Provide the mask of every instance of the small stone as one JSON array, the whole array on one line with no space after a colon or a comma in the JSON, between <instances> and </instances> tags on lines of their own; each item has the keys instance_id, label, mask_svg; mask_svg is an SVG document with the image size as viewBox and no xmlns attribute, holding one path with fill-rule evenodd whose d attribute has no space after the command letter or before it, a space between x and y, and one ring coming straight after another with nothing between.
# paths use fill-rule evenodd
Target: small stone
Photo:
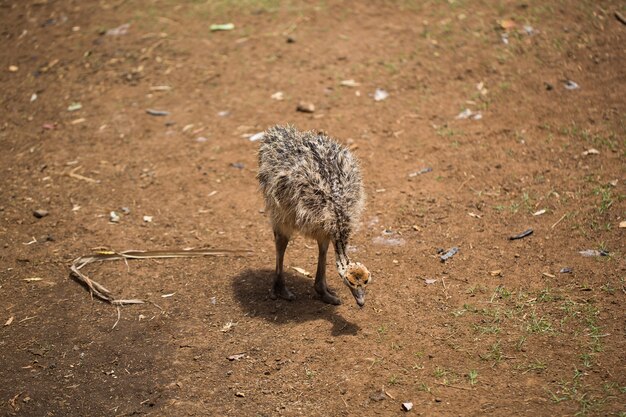
<instances>
[{"instance_id":1,"label":"small stone","mask_svg":"<svg viewBox=\"0 0 626 417\"><path fill-rule=\"evenodd\" d=\"M626 228L626 221L621 221L619 224L619 228Z\"/></svg>"},{"instance_id":2,"label":"small stone","mask_svg":"<svg viewBox=\"0 0 626 417\"><path fill-rule=\"evenodd\" d=\"M228 356L227 359L230 361L235 361L239 360L243 358L245 358L245 353L238 353L240 354L236 354Z\"/></svg>"},{"instance_id":3,"label":"small stone","mask_svg":"<svg viewBox=\"0 0 626 417\"><path fill-rule=\"evenodd\" d=\"M374 96L374 100L377 101L381 101L385 100L389 97L389 93L386 90L378 88L375 91Z\"/></svg>"},{"instance_id":4,"label":"small stone","mask_svg":"<svg viewBox=\"0 0 626 417\"><path fill-rule=\"evenodd\" d=\"M144 215L143 217L143 221L147 223L151 223L153 219L153 216Z\"/></svg>"},{"instance_id":5,"label":"small stone","mask_svg":"<svg viewBox=\"0 0 626 417\"><path fill-rule=\"evenodd\" d=\"M284 94L282 91L278 91L271 95L271 99L275 100L280 101L284 100Z\"/></svg>"},{"instance_id":6,"label":"small stone","mask_svg":"<svg viewBox=\"0 0 626 417\"><path fill-rule=\"evenodd\" d=\"M48 215L50 213L46 210L42 209L38 209L34 211L33 214L36 218L42 218Z\"/></svg>"},{"instance_id":7,"label":"small stone","mask_svg":"<svg viewBox=\"0 0 626 417\"><path fill-rule=\"evenodd\" d=\"M300 102L297 106L296 110L300 112L307 113L314 113L315 111L315 106L313 103L305 102Z\"/></svg>"},{"instance_id":8,"label":"small stone","mask_svg":"<svg viewBox=\"0 0 626 417\"><path fill-rule=\"evenodd\" d=\"M286 42L289 43L295 43L296 41L295 37L289 36L286 38Z\"/></svg>"},{"instance_id":9,"label":"small stone","mask_svg":"<svg viewBox=\"0 0 626 417\"><path fill-rule=\"evenodd\" d=\"M235 396L238 397L242 398L246 396L245 395L243 392L236 392Z\"/></svg>"},{"instance_id":10,"label":"small stone","mask_svg":"<svg viewBox=\"0 0 626 417\"><path fill-rule=\"evenodd\" d=\"M120 221L120 217L115 211L111 211L109 214L109 221L113 223L117 223Z\"/></svg>"},{"instance_id":11,"label":"small stone","mask_svg":"<svg viewBox=\"0 0 626 417\"><path fill-rule=\"evenodd\" d=\"M413 407L413 403L409 402L406 402L402 404L402 407L403 411L410 411Z\"/></svg>"},{"instance_id":12,"label":"small stone","mask_svg":"<svg viewBox=\"0 0 626 417\"><path fill-rule=\"evenodd\" d=\"M12 72L17 72L19 68L18 67L14 65L10 65L8 68L9 71Z\"/></svg>"}]
</instances>

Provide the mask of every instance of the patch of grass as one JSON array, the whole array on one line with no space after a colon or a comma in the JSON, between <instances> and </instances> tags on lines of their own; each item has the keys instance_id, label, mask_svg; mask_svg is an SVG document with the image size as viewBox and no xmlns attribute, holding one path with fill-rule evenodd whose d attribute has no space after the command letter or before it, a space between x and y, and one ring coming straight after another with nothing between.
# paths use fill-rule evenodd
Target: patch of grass
<instances>
[{"instance_id":1,"label":"patch of grass","mask_svg":"<svg viewBox=\"0 0 626 417\"><path fill-rule=\"evenodd\" d=\"M474 324L476 325L473 325L474 330L482 334L496 334L500 333L500 326L497 324L484 325L484 326Z\"/></svg>"},{"instance_id":2,"label":"patch of grass","mask_svg":"<svg viewBox=\"0 0 626 417\"><path fill-rule=\"evenodd\" d=\"M469 384L471 385L475 385L477 383L478 371L476 370L470 370L467 375Z\"/></svg>"},{"instance_id":3,"label":"patch of grass","mask_svg":"<svg viewBox=\"0 0 626 417\"><path fill-rule=\"evenodd\" d=\"M598 196L598 195L602 198L598 207L598 213L603 214L607 212L614 204L612 192L611 188L607 187L598 187L593 190L594 195Z\"/></svg>"},{"instance_id":4,"label":"patch of grass","mask_svg":"<svg viewBox=\"0 0 626 417\"><path fill-rule=\"evenodd\" d=\"M582 386L581 379L583 374L576 370L575 370L573 378L571 382L565 381L558 382L556 392L548 391L553 402L558 403L565 401L575 401L578 405L578 409L575 415L578 416L586 416L601 405L604 401L600 399L595 399L587 392L585 392Z\"/></svg>"},{"instance_id":5,"label":"patch of grass","mask_svg":"<svg viewBox=\"0 0 626 417\"><path fill-rule=\"evenodd\" d=\"M499 341L490 346L489 350L485 353L479 356L482 360L489 361L493 361L496 363L500 362L505 358L500 345Z\"/></svg>"},{"instance_id":6,"label":"patch of grass","mask_svg":"<svg viewBox=\"0 0 626 417\"><path fill-rule=\"evenodd\" d=\"M520 369L524 369L523 374L527 372L541 372L547 368L549 366L544 363L538 359L535 359L534 361L520 367Z\"/></svg>"},{"instance_id":7,"label":"patch of grass","mask_svg":"<svg viewBox=\"0 0 626 417\"><path fill-rule=\"evenodd\" d=\"M586 368L590 368L592 365L592 361L591 363L592 357L593 356L589 353L584 353L580 355L583 364Z\"/></svg>"},{"instance_id":8,"label":"patch of grass","mask_svg":"<svg viewBox=\"0 0 626 417\"><path fill-rule=\"evenodd\" d=\"M543 317L538 317L535 312L532 312L530 316L530 320L527 325L526 330L531 333L550 333L554 331L551 324L547 318Z\"/></svg>"},{"instance_id":9,"label":"patch of grass","mask_svg":"<svg viewBox=\"0 0 626 417\"><path fill-rule=\"evenodd\" d=\"M417 390L429 393L431 392L431 388L425 383L423 382L421 382L417 384Z\"/></svg>"},{"instance_id":10,"label":"patch of grass","mask_svg":"<svg viewBox=\"0 0 626 417\"><path fill-rule=\"evenodd\" d=\"M399 379L397 375L393 374L394 375L391 375L388 381L390 385L397 385L399 383Z\"/></svg>"},{"instance_id":11,"label":"patch of grass","mask_svg":"<svg viewBox=\"0 0 626 417\"><path fill-rule=\"evenodd\" d=\"M512 294L512 292L508 290L502 285L498 285L495 289L490 300L491 304L497 298L505 300L510 298Z\"/></svg>"},{"instance_id":12,"label":"patch of grass","mask_svg":"<svg viewBox=\"0 0 626 417\"><path fill-rule=\"evenodd\" d=\"M550 302L557 301L561 299L562 298L558 295L553 294L551 289L548 287L545 288L538 293L536 297L538 303L539 302L545 303Z\"/></svg>"},{"instance_id":13,"label":"patch of grass","mask_svg":"<svg viewBox=\"0 0 626 417\"><path fill-rule=\"evenodd\" d=\"M437 366L433 373L433 376L437 378L442 378L448 375L449 373L449 371L442 367Z\"/></svg>"}]
</instances>

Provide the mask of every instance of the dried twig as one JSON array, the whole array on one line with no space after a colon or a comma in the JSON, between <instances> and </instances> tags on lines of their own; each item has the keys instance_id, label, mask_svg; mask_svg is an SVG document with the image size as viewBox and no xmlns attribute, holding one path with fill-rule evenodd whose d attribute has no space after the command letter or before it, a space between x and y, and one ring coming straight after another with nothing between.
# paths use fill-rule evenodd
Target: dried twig
<instances>
[{"instance_id":1,"label":"dried twig","mask_svg":"<svg viewBox=\"0 0 626 417\"><path fill-rule=\"evenodd\" d=\"M551 226L552 229L556 227L567 215L569 213L565 213L564 215Z\"/></svg>"},{"instance_id":2,"label":"dried twig","mask_svg":"<svg viewBox=\"0 0 626 417\"><path fill-rule=\"evenodd\" d=\"M92 183L98 183L99 181L76 173L76 171L77 171L83 167L79 166L71 170L67 175L70 177L80 180Z\"/></svg>"},{"instance_id":3,"label":"dried twig","mask_svg":"<svg viewBox=\"0 0 626 417\"><path fill-rule=\"evenodd\" d=\"M445 282L445 278L443 277L442 276L441 280L444 291L444 295L446 299L450 299L451 297L448 293L448 288L446 286Z\"/></svg>"},{"instance_id":4,"label":"dried twig","mask_svg":"<svg viewBox=\"0 0 626 417\"><path fill-rule=\"evenodd\" d=\"M466 180L461 183L457 190L457 192L461 190L470 180L474 178L474 177L472 174L471 176L466 179Z\"/></svg>"},{"instance_id":5,"label":"dried twig","mask_svg":"<svg viewBox=\"0 0 626 417\"><path fill-rule=\"evenodd\" d=\"M117 319L112 328L113 330L116 327L119 322L121 316L120 305L116 306L117 310Z\"/></svg>"},{"instance_id":6,"label":"dried twig","mask_svg":"<svg viewBox=\"0 0 626 417\"><path fill-rule=\"evenodd\" d=\"M114 305L119 306L131 304L141 304L146 302L144 300L136 299L116 299L108 289L99 283L91 279L84 274L80 270L88 264L101 261L116 260L139 259L164 258L187 258L192 257L242 255L247 254L251 251L243 251L217 250L193 250L171 251L162 250L152 251L144 251L130 250L121 252L109 251L99 251L92 255L79 257L74 260L70 266L71 274L80 282L87 286L91 294L102 300Z\"/></svg>"}]
</instances>

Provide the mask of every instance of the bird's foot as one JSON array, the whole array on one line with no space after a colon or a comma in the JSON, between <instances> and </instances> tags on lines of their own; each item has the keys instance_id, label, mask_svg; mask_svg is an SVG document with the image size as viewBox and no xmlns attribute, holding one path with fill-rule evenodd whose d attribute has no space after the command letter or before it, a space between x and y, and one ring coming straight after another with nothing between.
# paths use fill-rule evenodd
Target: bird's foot
<instances>
[{"instance_id":1,"label":"bird's foot","mask_svg":"<svg viewBox=\"0 0 626 417\"><path fill-rule=\"evenodd\" d=\"M333 305L340 305L341 301L339 297L337 297L335 291L327 287L326 287L322 289L315 288L316 291L321 298L323 302Z\"/></svg>"},{"instance_id":2,"label":"bird's foot","mask_svg":"<svg viewBox=\"0 0 626 417\"><path fill-rule=\"evenodd\" d=\"M291 301L295 300L295 295L283 284L275 284L270 290L270 298L274 300L281 298L286 300Z\"/></svg>"}]
</instances>

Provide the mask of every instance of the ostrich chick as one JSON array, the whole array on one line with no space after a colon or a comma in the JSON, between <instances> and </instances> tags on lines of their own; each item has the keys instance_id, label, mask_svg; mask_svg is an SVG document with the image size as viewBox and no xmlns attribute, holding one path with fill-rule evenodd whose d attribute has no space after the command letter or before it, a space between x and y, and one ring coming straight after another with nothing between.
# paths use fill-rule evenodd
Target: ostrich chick
<instances>
[{"instance_id":1,"label":"ostrich chick","mask_svg":"<svg viewBox=\"0 0 626 417\"><path fill-rule=\"evenodd\" d=\"M346 250L351 233L355 228L364 205L364 194L358 162L348 150L323 134L310 131L301 132L290 126L275 126L265 131L259 150L259 171L257 176L274 232L276 251L276 275L270 294L272 298L280 297L291 301L296 297L285 285L283 270L284 253L292 235L297 231L318 241L319 255L314 287L323 301L330 304L338 305L342 302L326 282L326 257L329 243L333 242L336 258L336 266L339 274L352 293L358 305L362 307L365 301L365 289L370 280L370 273L365 266L358 262L351 262Z\"/></svg>"}]
</instances>

